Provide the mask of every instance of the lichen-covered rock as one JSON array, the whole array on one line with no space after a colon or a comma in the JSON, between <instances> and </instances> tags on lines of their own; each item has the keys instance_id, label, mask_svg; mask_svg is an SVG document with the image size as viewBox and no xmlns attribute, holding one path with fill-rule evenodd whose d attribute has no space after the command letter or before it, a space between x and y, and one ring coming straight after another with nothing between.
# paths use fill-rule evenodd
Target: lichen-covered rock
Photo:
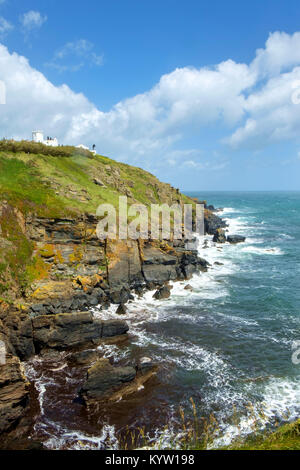
<instances>
[{"instance_id":1,"label":"lichen-covered rock","mask_svg":"<svg viewBox=\"0 0 300 470\"><path fill-rule=\"evenodd\" d=\"M26 379L22 365L18 358L10 355L7 355L5 364L0 364L0 433L8 431L15 426L24 415L28 405L29 385Z\"/></svg>"}]
</instances>

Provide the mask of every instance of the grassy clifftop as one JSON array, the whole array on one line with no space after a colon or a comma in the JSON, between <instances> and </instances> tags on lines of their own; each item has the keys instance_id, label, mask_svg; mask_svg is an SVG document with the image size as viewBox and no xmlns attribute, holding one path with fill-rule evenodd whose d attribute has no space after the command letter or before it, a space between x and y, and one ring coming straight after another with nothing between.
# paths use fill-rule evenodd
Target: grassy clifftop
<instances>
[{"instance_id":1,"label":"grassy clifftop","mask_svg":"<svg viewBox=\"0 0 300 470\"><path fill-rule=\"evenodd\" d=\"M33 212L38 215L43 216L59 217L82 212L95 212L100 203L110 203L117 206L119 195L127 195L129 203L139 202L147 205L155 203L191 202L186 196L182 195L168 184L162 183L153 175L141 169L115 161L100 155L84 154L78 149L72 147L73 151L66 155L62 146L61 150L62 155L56 154L52 155L47 154L47 146L44 153L29 153L22 151L1 150L4 147L0 145L0 199L10 202L24 213ZM43 145L37 144L39 151L43 151ZM56 153L60 151L58 147Z\"/></svg>"},{"instance_id":2,"label":"grassy clifftop","mask_svg":"<svg viewBox=\"0 0 300 470\"><path fill-rule=\"evenodd\" d=\"M75 219L86 214L96 214L97 207L103 203L109 203L117 207L120 195L126 195L129 203L157 204L192 203L190 199L168 184L160 182L155 176L141 169L128 165L73 147L64 147L50 148L43 145L26 142L0 141L0 296L6 300L19 298L25 293L28 286L37 279L47 277L47 265L43 261L41 256L37 256L37 245L29 238L27 227L29 221L38 218L62 219L67 218Z\"/></svg>"}]
</instances>

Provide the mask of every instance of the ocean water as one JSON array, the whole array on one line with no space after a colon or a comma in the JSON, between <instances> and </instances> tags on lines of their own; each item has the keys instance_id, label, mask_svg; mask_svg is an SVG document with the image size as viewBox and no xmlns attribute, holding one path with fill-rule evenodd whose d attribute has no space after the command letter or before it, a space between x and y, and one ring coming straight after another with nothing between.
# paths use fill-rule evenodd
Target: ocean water
<instances>
[{"instance_id":1,"label":"ocean water","mask_svg":"<svg viewBox=\"0 0 300 470\"><path fill-rule=\"evenodd\" d=\"M105 357L110 357L117 364L126 364L138 356L149 356L160 365L158 376L133 398L124 400L102 411L95 421L91 421L80 405L73 402L80 382L84 380L84 375L66 366L65 353L53 364L36 358L27 365L28 376L34 380L41 411L37 410L33 436L43 440L49 448L119 448L118 438L127 427L132 430L143 427L152 441L160 439L160 446L167 445L172 436L180 431L179 406L189 415L192 410L190 399L194 400L199 418L213 414L218 422L219 432L213 445L227 444L239 434L249 434L256 428L268 427L297 418L300 414L300 365L292 364L293 341L300 341L300 192L255 192L243 193L200 192L190 194L224 209L220 215L227 220L229 233L245 235L247 239L245 243L237 245L215 245L208 235L208 248L203 247L203 240L199 240L198 253L210 262L211 267L207 273L196 275L189 281L174 283L170 300L159 301L152 299L153 291L129 303L126 318L130 326L130 341L122 346L102 346L100 350ZM103 311L96 308L94 314L106 318L116 318L116 306ZM192 291L184 289L188 283L193 287Z\"/></svg>"}]
</instances>

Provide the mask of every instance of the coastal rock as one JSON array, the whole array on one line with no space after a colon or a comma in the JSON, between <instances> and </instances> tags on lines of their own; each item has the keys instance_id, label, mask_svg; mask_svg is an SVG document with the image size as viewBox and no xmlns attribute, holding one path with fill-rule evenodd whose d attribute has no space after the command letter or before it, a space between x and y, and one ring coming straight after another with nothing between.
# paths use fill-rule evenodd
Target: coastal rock
<instances>
[{"instance_id":1,"label":"coastal rock","mask_svg":"<svg viewBox=\"0 0 300 470\"><path fill-rule=\"evenodd\" d=\"M63 314L40 316L33 319L33 337L35 346L37 351L46 348L62 350L92 344L97 344L103 338L121 335L127 333L128 329L127 323L121 320L111 320L103 321L99 319L94 319L92 314L88 312L78 312L80 313Z\"/></svg>"},{"instance_id":2,"label":"coastal rock","mask_svg":"<svg viewBox=\"0 0 300 470\"><path fill-rule=\"evenodd\" d=\"M126 315L127 311L127 310L124 304L120 304L116 311L117 314L120 315Z\"/></svg>"},{"instance_id":3,"label":"coastal rock","mask_svg":"<svg viewBox=\"0 0 300 470\"><path fill-rule=\"evenodd\" d=\"M227 240L229 243L234 244L245 242L246 239L247 238L239 235L228 235Z\"/></svg>"},{"instance_id":4,"label":"coastal rock","mask_svg":"<svg viewBox=\"0 0 300 470\"><path fill-rule=\"evenodd\" d=\"M185 286L184 289L185 290L193 291L191 290L193 290L192 286L189 284Z\"/></svg>"},{"instance_id":5,"label":"coastal rock","mask_svg":"<svg viewBox=\"0 0 300 470\"><path fill-rule=\"evenodd\" d=\"M26 360L35 354L35 350L33 340L33 333L31 320L26 313L10 311L12 312L0 313L0 333L2 333L5 338L8 350L14 355L18 356L22 360Z\"/></svg>"},{"instance_id":6,"label":"coastal rock","mask_svg":"<svg viewBox=\"0 0 300 470\"><path fill-rule=\"evenodd\" d=\"M216 243L225 243L226 241L226 237L224 229L218 228L215 233L213 238L213 242Z\"/></svg>"},{"instance_id":7,"label":"coastal rock","mask_svg":"<svg viewBox=\"0 0 300 470\"><path fill-rule=\"evenodd\" d=\"M144 278L147 283L151 283L151 282L163 284L165 282L172 280L176 280L178 277L178 272L176 266L178 262L177 256L162 252L159 248L149 245L143 248L143 259L142 270Z\"/></svg>"},{"instance_id":8,"label":"coastal rock","mask_svg":"<svg viewBox=\"0 0 300 470\"><path fill-rule=\"evenodd\" d=\"M80 394L86 403L93 401L102 399L110 393L125 384L134 380L136 373L135 368L130 366L124 367L113 367L110 363L108 359L100 359L88 370L87 379L80 391Z\"/></svg>"},{"instance_id":9,"label":"coastal rock","mask_svg":"<svg viewBox=\"0 0 300 470\"><path fill-rule=\"evenodd\" d=\"M137 361L135 367L129 366L122 367L118 366L112 366L108 359L103 358L98 360L87 372L87 379L79 392L79 394L89 409L92 406L101 404L104 401L119 401L122 397L137 393L143 386L157 371L157 367L153 362L151 358L145 357Z\"/></svg>"},{"instance_id":10,"label":"coastal rock","mask_svg":"<svg viewBox=\"0 0 300 470\"><path fill-rule=\"evenodd\" d=\"M23 368L19 359L16 357L7 355L6 364L0 364L0 433L8 431L18 423L25 414L28 405L29 389L29 385L25 377Z\"/></svg>"},{"instance_id":11,"label":"coastal rock","mask_svg":"<svg viewBox=\"0 0 300 470\"><path fill-rule=\"evenodd\" d=\"M147 372L155 367L155 365L150 357L144 357L140 359L139 359L136 364L136 369L137 371L142 373L143 374L147 373Z\"/></svg>"},{"instance_id":12,"label":"coastal rock","mask_svg":"<svg viewBox=\"0 0 300 470\"><path fill-rule=\"evenodd\" d=\"M215 234L217 229L222 228L226 228L227 224L224 220L213 213L209 211L205 210L204 224L205 232L206 233L211 235Z\"/></svg>"},{"instance_id":13,"label":"coastal rock","mask_svg":"<svg viewBox=\"0 0 300 470\"><path fill-rule=\"evenodd\" d=\"M164 286L157 290L153 296L156 300L168 299L170 297L171 293L171 287L167 285L164 285Z\"/></svg>"},{"instance_id":14,"label":"coastal rock","mask_svg":"<svg viewBox=\"0 0 300 470\"><path fill-rule=\"evenodd\" d=\"M90 364L94 362L99 358L99 354L97 350L85 350L72 354L70 361L71 362L77 365L81 365Z\"/></svg>"}]
</instances>

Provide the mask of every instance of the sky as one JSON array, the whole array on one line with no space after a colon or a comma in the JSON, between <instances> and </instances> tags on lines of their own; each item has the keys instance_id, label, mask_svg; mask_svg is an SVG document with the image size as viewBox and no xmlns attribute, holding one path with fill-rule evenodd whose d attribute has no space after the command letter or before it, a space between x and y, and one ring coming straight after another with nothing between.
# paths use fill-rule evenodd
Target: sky
<instances>
[{"instance_id":1,"label":"sky","mask_svg":"<svg viewBox=\"0 0 300 470\"><path fill-rule=\"evenodd\" d=\"M184 191L219 190L300 190L300 2L295 0L254 0L250 1L220 0L84 0L0 0L0 103L5 90L5 104L0 104L0 138L31 139L32 130L41 129L48 136L57 137L61 144L97 146L98 153L143 168Z\"/></svg>"}]
</instances>

